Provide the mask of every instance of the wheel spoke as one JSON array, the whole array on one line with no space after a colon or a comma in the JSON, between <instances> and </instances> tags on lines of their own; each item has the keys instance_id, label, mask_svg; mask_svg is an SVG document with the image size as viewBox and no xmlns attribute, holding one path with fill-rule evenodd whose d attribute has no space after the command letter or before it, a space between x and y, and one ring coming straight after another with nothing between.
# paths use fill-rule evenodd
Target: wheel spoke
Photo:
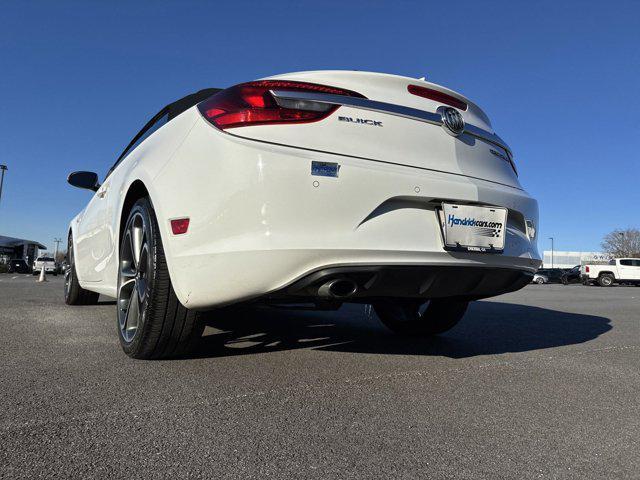
<instances>
[{"instance_id":1,"label":"wheel spoke","mask_svg":"<svg viewBox=\"0 0 640 480\"><path fill-rule=\"evenodd\" d=\"M131 228L131 244L133 260L134 267L137 269L139 268L140 255L142 250L143 244L143 235L144 229L143 225L137 226L135 221L133 222Z\"/></svg>"},{"instance_id":2,"label":"wheel spoke","mask_svg":"<svg viewBox=\"0 0 640 480\"><path fill-rule=\"evenodd\" d=\"M128 255L130 258L126 259L130 261L131 268L134 272L135 271L137 267L135 251L135 246L133 240L133 226L132 226L127 233L129 250Z\"/></svg>"},{"instance_id":3,"label":"wheel spoke","mask_svg":"<svg viewBox=\"0 0 640 480\"><path fill-rule=\"evenodd\" d=\"M131 278L121 283L120 288L119 297L121 294L122 290L126 289L130 291L134 288L135 288L135 278Z\"/></svg>"},{"instance_id":4,"label":"wheel spoke","mask_svg":"<svg viewBox=\"0 0 640 480\"><path fill-rule=\"evenodd\" d=\"M122 265L121 270L121 274L124 278L131 279L135 278L136 274L136 272L132 266L130 265Z\"/></svg>"},{"instance_id":5,"label":"wheel spoke","mask_svg":"<svg viewBox=\"0 0 640 480\"><path fill-rule=\"evenodd\" d=\"M119 327L123 335L125 334L125 329L126 321L131 300L131 296L123 298L120 295L117 302L118 312L118 319Z\"/></svg>"},{"instance_id":6,"label":"wheel spoke","mask_svg":"<svg viewBox=\"0 0 640 480\"><path fill-rule=\"evenodd\" d=\"M117 307L118 309L118 322L123 335L126 333L125 328L128 312L131 302L131 300L134 295L134 290L136 287L135 282L136 282L134 277L121 283L118 293Z\"/></svg>"},{"instance_id":7,"label":"wheel spoke","mask_svg":"<svg viewBox=\"0 0 640 480\"><path fill-rule=\"evenodd\" d=\"M125 234L125 238L123 242L122 249L120 253L120 272L121 276L128 278L135 277L137 271L134 263L132 250L133 246L132 242L131 231L132 230L128 229Z\"/></svg>"},{"instance_id":8,"label":"wheel spoke","mask_svg":"<svg viewBox=\"0 0 640 480\"><path fill-rule=\"evenodd\" d=\"M133 290L132 293L127 310L125 322L124 329L125 338L128 340L133 337L138 326L139 317L140 311L140 304L138 296ZM136 288L134 285L134 291Z\"/></svg>"}]
</instances>

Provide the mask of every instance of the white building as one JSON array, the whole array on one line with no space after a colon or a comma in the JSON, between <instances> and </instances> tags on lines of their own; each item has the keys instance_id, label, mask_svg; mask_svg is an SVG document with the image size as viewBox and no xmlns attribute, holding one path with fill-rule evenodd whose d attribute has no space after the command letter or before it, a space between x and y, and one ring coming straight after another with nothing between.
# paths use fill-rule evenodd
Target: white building
<instances>
[{"instance_id":1,"label":"white building","mask_svg":"<svg viewBox=\"0 0 640 480\"><path fill-rule=\"evenodd\" d=\"M560 251L553 251L549 250L543 252L543 268L571 268L577 265L583 265L589 263L593 264L606 263L612 258L609 254L601 252Z\"/></svg>"}]
</instances>

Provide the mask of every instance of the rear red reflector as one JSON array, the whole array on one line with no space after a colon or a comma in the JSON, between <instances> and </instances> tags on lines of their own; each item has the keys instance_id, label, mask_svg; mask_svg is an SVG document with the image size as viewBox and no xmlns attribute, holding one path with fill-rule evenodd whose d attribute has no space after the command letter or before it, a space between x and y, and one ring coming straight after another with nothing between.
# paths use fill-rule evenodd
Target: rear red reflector
<instances>
[{"instance_id":1,"label":"rear red reflector","mask_svg":"<svg viewBox=\"0 0 640 480\"><path fill-rule=\"evenodd\" d=\"M200 103L198 107L203 116L211 123L218 128L223 129L246 126L272 124L308 123L322 120L335 111L339 106L318 102L309 101L299 102L278 102L269 90L306 91L365 98L361 95L349 90L303 82L275 80L264 80L236 85L221 92Z\"/></svg>"},{"instance_id":2,"label":"rear red reflector","mask_svg":"<svg viewBox=\"0 0 640 480\"><path fill-rule=\"evenodd\" d=\"M408 85L408 91L412 94L435 101L441 103L452 106L461 110L466 111L468 107L467 103L464 102L450 95L433 89L415 85Z\"/></svg>"},{"instance_id":3,"label":"rear red reflector","mask_svg":"<svg viewBox=\"0 0 640 480\"><path fill-rule=\"evenodd\" d=\"M181 218L179 219L174 219L170 221L173 235L177 235L186 233L188 229L190 220L189 218Z\"/></svg>"}]
</instances>

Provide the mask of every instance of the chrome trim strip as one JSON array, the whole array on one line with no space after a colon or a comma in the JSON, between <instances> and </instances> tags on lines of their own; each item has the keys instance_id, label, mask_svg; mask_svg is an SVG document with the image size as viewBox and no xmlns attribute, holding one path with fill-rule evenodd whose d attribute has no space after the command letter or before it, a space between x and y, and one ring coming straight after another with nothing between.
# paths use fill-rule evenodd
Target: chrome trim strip
<instances>
[{"instance_id":1,"label":"chrome trim strip","mask_svg":"<svg viewBox=\"0 0 640 480\"><path fill-rule=\"evenodd\" d=\"M501 139L497 134L491 133L485 130L470 124L465 124L465 132L480 139L484 140L495 145L504 148L511 156L511 151L509 147L504 140Z\"/></svg>"},{"instance_id":2,"label":"chrome trim strip","mask_svg":"<svg viewBox=\"0 0 640 480\"><path fill-rule=\"evenodd\" d=\"M311 92L279 90L270 90L271 94L275 97L276 102L279 98L293 100L306 100L323 103L346 106L384 113L420 121L431 124L442 126L443 122L439 114L404 106L371 100L363 98L340 95ZM465 124L464 132L475 137L493 144L506 150L511 158L512 153L507 144L497 135L470 124Z\"/></svg>"}]
</instances>

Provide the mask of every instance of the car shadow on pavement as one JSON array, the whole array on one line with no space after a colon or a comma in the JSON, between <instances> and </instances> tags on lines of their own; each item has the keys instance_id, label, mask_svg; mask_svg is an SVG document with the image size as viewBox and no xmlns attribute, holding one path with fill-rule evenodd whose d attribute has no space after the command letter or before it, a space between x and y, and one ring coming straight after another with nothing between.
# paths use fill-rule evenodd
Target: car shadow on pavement
<instances>
[{"instance_id":1,"label":"car shadow on pavement","mask_svg":"<svg viewBox=\"0 0 640 480\"><path fill-rule=\"evenodd\" d=\"M100 300L100 301L97 302L96 305L115 305L118 303L114 300L102 300L102 296Z\"/></svg>"},{"instance_id":2,"label":"car shadow on pavement","mask_svg":"<svg viewBox=\"0 0 640 480\"><path fill-rule=\"evenodd\" d=\"M587 342L612 329L610 319L598 316L565 312L530 306L496 302L473 302L466 315L458 325L445 334L430 338L401 337L388 331L366 307L359 305L348 305L335 312L324 312L261 308L239 310L216 319L214 313L206 322L208 326L194 357L212 357L263 353L304 348L331 351L399 355L428 355L460 358L514 352L522 352Z\"/></svg>"}]
</instances>

